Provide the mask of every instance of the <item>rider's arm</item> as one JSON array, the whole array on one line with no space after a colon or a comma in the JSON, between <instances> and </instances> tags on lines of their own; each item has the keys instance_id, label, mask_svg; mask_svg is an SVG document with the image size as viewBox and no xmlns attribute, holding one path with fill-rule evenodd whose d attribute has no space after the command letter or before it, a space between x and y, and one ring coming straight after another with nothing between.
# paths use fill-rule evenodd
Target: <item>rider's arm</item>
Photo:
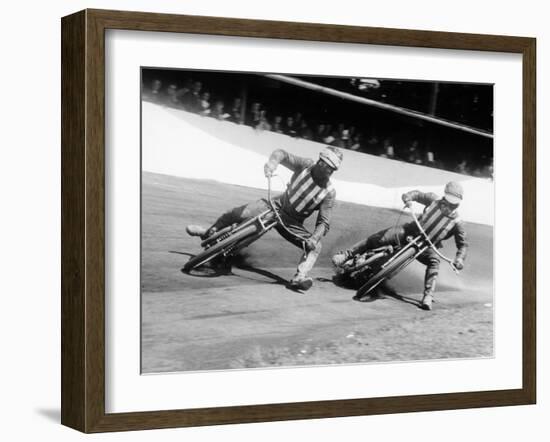
<instances>
[{"instance_id":1,"label":"rider's arm","mask_svg":"<svg viewBox=\"0 0 550 442\"><path fill-rule=\"evenodd\" d=\"M291 170L295 172L303 169L313 164L313 160L297 156L289 153L282 149L278 149L273 151L267 163L272 171L276 170L277 165L281 164Z\"/></svg>"},{"instance_id":2,"label":"rider's arm","mask_svg":"<svg viewBox=\"0 0 550 442\"><path fill-rule=\"evenodd\" d=\"M336 193L333 188L327 195L324 199L319 207L318 216L317 214L316 226L313 235L317 241L328 232L330 227L330 221L331 215L335 201L336 197Z\"/></svg>"},{"instance_id":3,"label":"rider's arm","mask_svg":"<svg viewBox=\"0 0 550 442\"><path fill-rule=\"evenodd\" d=\"M455 225L454 229L454 233L455 243L457 248L456 257L455 259L459 259L463 261L466 257L468 248L467 235L464 226L464 222L460 221Z\"/></svg>"},{"instance_id":4,"label":"rider's arm","mask_svg":"<svg viewBox=\"0 0 550 442\"><path fill-rule=\"evenodd\" d=\"M402 195L402 199L405 204L408 202L414 201L424 205L424 206L428 206L434 201L438 199L438 196L434 193L430 192L426 193L416 190L411 191L407 192Z\"/></svg>"}]
</instances>

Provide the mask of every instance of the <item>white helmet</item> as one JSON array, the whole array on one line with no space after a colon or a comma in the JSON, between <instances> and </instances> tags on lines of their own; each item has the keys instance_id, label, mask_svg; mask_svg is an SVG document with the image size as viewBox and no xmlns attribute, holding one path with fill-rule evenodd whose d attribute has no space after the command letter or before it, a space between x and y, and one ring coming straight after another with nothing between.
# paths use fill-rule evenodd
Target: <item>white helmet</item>
<instances>
[{"instance_id":1,"label":"white helmet","mask_svg":"<svg viewBox=\"0 0 550 442\"><path fill-rule=\"evenodd\" d=\"M320 152L319 158L322 160L334 169L337 170L340 166L342 162L343 158L343 154L340 149L333 146L328 146Z\"/></svg>"},{"instance_id":2,"label":"white helmet","mask_svg":"<svg viewBox=\"0 0 550 442\"><path fill-rule=\"evenodd\" d=\"M461 184L457 182L452 181L447 183L445 187L444 192L445 193L444 198L451 204L457 205L461 203L463 198L463 192L464 194L463 188Z\"/></svg>"}]
</instances>

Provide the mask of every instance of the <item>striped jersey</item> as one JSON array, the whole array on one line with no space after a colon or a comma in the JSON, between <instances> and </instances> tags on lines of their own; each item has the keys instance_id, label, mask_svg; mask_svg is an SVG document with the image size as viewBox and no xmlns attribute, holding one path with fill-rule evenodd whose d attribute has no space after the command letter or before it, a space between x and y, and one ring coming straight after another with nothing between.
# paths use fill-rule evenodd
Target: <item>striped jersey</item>
<instances>
[{"instance_id":1,"label":"striped jersey","mask_svg":"<svg viewBox=\"0 0 550 442\"><path fill-rule=\"evenodd\" d=\"M457 249L457 257L465 258L468 246L464 224L456 210L447 215L443 214L440 208L440 199L435 193L425 193L415 190L403 194L403 201L415 201L425 206L423 213L419 218L419 222L426 232L431 241L439 248L442 241L454 236ZM413 222L408 224L407 229L411 231L417 230L416 226Z\"/></svg>"},{"instance_id":2,"label":"striped jersey","mask_svg":"<svg viewBox=\"0 0 550 442\"><path fill-rule=\"evenodd\" d=\"M432 242L437 243L447 237L460 219L456 213L456 211L448 215L444 214L441 210L439 200L436 200L426 207L422 215L419 219L419 222Z\"/></svg>"},{"instance_id":3,"label":"striped jersey","mask_svg":"<svg viewBox=\"0 0 550 442\"><path fill-rule=\"evenodd\" d=\"M330 226L330 220L336 197L336 193L330 180L320 183L315 181L311 173L315 162L311 159L305 158L291 154L281 149L277 149L271 155L269 161L273 169L280 164L294 172L285 192L277 198L280 203L282 214L291 218L301 223L315 211L318 211L316 222L316 230L322 228L324 234L328 233Z\"/></svg>"},{"instance_id":4,"label":"striped jersey","mask_svg":"<svg viewBox=\"0 0 550 442\"><path fill-rule=\"evenodd\" d=\"M309 216L312 212L318 208L321 203L330 192L334 190L332 185L329 181L324 188L314 181L311 172L313 166L309 166L294 176L288 187L282 201L284 209L290 209L300 216L305 217Z\"/></svg>"}]
</instances>

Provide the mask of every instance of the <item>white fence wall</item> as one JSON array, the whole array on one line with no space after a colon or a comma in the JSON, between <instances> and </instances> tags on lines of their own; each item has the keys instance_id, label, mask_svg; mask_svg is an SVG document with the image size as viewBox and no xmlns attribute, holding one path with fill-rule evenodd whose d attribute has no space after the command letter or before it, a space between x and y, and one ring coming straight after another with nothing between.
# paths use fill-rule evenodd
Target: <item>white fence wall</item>
<instances>
[{"instance_id":1,"label":"white fence wall","mask_svg":"<svg viewBox=\"0 0 550 442\"><path fill-rule=\"evenodd\" d=\"M266 181L263 175L263 166L270 153L278 147L301 156L316 158L323 145L312 141L296 139L283 135L270 132L260 132L249 127L219 121L178 110L143 102L142 129L142 168L147 171L190 178L211 179L227 183L266 189ZM460 210L462 218L468 221L491 225L494 221L494 186L492 181L350 151L344 151L344 161L342 167L334 176L333 180L339 200L368 205L390 208L402 208L401 193L413 189L441 194L445 183L451 180L460 181L465 190L465 199ZM277 172L282 179L276 179L275 188L282 190L291 175L283 166Z\"/></svg>"}]
</instances>

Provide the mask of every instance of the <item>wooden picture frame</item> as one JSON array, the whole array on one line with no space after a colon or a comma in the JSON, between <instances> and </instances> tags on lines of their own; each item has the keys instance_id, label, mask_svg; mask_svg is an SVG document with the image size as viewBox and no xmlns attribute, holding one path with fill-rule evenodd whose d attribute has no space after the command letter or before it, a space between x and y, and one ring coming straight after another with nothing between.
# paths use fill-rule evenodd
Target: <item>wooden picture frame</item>
<instances>
[{"instance_id":1,"label":"wooden picture frame","mask_svg":"<svg viewBox=\"0 0 550 442\"><path fill-rule=\"evenodd\" d=\"M98 432L334 417L529 404L536 402L536 165L535 136L536 41L532 38L300 23L99 10L86 10L62 18L62 384L62 424L86 432ZM523 306L522 387L517 389L406 396L205 408L108 414L105 410L105 75L105 33L107 29L131 30L365 44L500 52L521 54L523 69Z\"/></svg>"}]
</instances>

